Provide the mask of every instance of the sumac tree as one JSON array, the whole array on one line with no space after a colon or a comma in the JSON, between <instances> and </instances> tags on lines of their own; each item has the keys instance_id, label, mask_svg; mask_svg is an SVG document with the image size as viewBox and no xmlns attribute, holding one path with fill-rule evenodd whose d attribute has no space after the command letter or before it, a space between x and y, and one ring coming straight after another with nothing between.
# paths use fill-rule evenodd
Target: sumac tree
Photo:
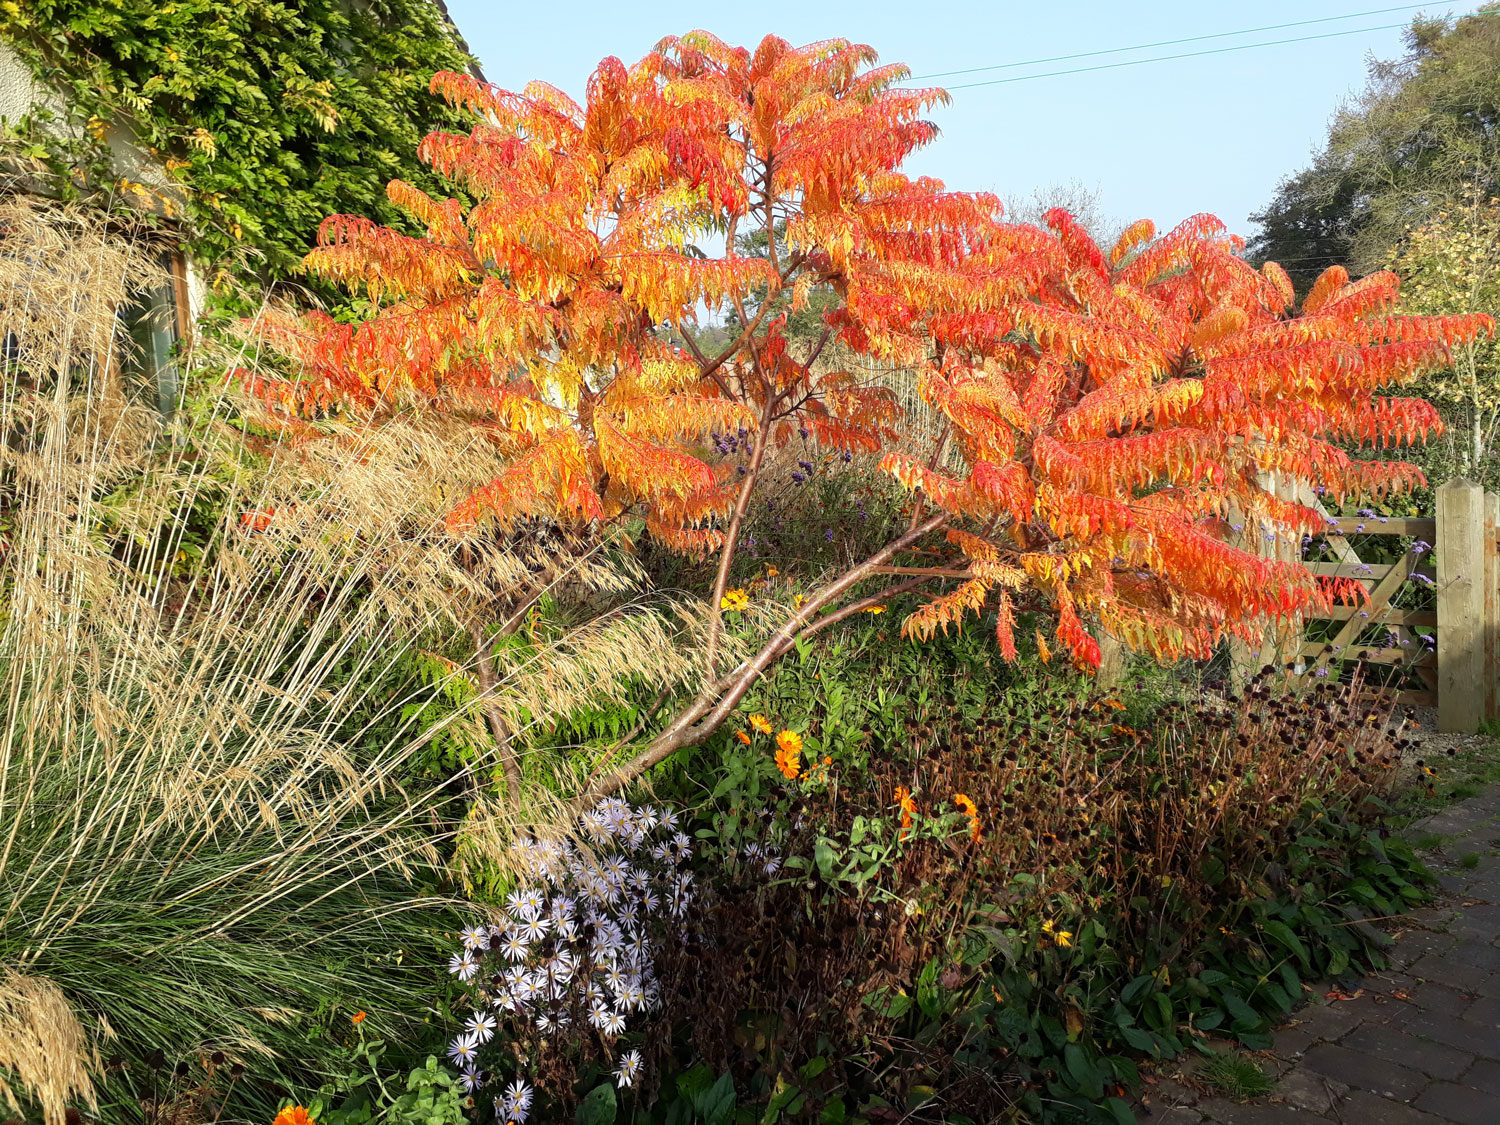
<instances>
[{"instance_id":1,"label":"sumac tree","mask_svg":"<svg viewBox=\"0 0 1500 1125\"><path fill-rule=\"evenodd\" d=\"M419 154L471 200L435 199L396 181L388 194L428 228L414 238L352 216L328 218L307 265L368 295L375 311L355 325L315 313L267 327L298 367L298 378L256 383L261 395L306 426L327 410L366 420L413 406L461 415L514 453L506 473L456 503L449 525L459 543L528 517L597 524L635 513L663 545L718 560L708 606L718 616L747 513L772 450L798 432L893 475L911 490L909 523L883 548L821 584L743 660L723 668L712 644L693 697L579 798L589 801L717 729L756 678L802 637L918 585L937 591L904 625L919 638L992 608L1000 652L1014 659L1016 609L1051 608L1055 640L1080 666L1097 665L1099 629L1163 658L1206 655L1225 635L1251 633L1335 595L1303 568L1234 543L1232 519L1298 538L1323 517L1262 487L1267 472L1312 477L1336 498L1411 488L1421 474L1408 464L1349 457L1350 444L1386 449L1434 433L1440 422L1428 403L1377 394L1445 361L1449 345L1486 329L1484 318L1392 316L1396 277L1327 271L1295 314L1292 287L1280 267L1251 268L1217 219L1197 215L1161 237L1143 220L1105 252L1063 211L1048 212L1045 227L1005 223L998 200L900 173L903 160L937 133L924 115L945 93L899 86L907 72L844 40L797 48L771 37L749 52L700 32L666 40L631 68L607 58L591 78L584 106L541 82L507 93L460 74L437 74L433 88L476 118L469 134L432 133ZM944 421L928 455L913 456L891 391L819 362L831 340L906 372ZM689 328L704 307L732 308L739 335L713 355L695 348ZM777 308L800 309L812 291L828 293L818 339L791 349ZM709 453L708 434L744 426L751 450L740 466ZM901 553L944 537L958 565L904 568ZM745 235L760 232L765 255L740 254ZM663 328L678 330L686 348L666 343Z\"/></svg>"}]
</instances>

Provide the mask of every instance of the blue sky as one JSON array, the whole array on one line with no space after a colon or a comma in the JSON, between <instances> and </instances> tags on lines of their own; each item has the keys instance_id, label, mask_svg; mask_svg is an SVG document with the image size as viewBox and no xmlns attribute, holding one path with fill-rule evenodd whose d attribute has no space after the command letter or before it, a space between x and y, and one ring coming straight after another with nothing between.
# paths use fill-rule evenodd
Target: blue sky
<instances>
[{"instance_id":1,"label":"blue sky","mask_svg":"<svg viewBox=\"0 0 1500 1125\"><path fill-rule=\"evenodd\" d=\"M953 104L933 114L943 136L909 162L908 171L940 177L953 189L994 191L1007 199L1027 199L1036 190L1073 181L1098 192L1101 216L1121 224L1147 216L1163 228L1197 211L1213 211L1238 233L1253 234L1248 216L1270 199L1280 178L1304 165L1339 103L1363 87L1367 56L1392 57L1401 53L1401 31L1390 29L1212 55L953 91ZM798 44L840 36L872 45L885 61L904 61L917 76L1391 8L1394 0L1259 0L1255 3L1101 2L962 3L944 0L735 4L582 2L501 5L491 0L449 0L450 11L493 83L511 89L539 77L581 99L589 72L607 54L635 62L661 37L701 27L733 43L752 45L769 32ZM1417 9L1236 37L923 82L946 85L1406 22ZM1423 8L1428 15L1462 14L1473 3Z\"/></svg>"}]
</instances>

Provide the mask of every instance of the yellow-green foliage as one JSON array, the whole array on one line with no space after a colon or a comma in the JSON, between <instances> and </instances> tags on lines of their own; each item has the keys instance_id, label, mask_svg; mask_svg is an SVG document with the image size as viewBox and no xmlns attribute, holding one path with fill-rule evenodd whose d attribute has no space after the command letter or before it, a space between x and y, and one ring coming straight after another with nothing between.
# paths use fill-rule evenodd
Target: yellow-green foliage
<instances>
[{"instance_id":1,"label":"yellow-green foliage","mask_svg":"<svg viewBox=\"0 0 1500 1125\"><path fill-rule=\"evenodd\" d=\"M188 245L203 258L272 280L293 276L323 217L334 211L399 219L384 193L393 175L424 184L429 173L412 158L418 140L432 127L456 117L426 91L433 72L471 64L457 35L434 0L384 0L377 4L308 0L287 4L216 0L13 0L0 4L0 39L22 56L43 86L61 95L63 122L40 105L19 125L18 154L65 193L90 192L135 207L171 208L187 221ZM106 139L120 133L133 137L158 158L171 189L164 195L111 167Z\"/></svg>"},{"instance_id":2,"label":"yellow-green foliage","mask_svg":"<svg viewBox=\"0 0 1500 1125\"><path fill-rule=\"evenodd\" d=\"M1500 316L1500 199L1483 197L1475 190L1465 205L1444 210L1431 220L1411 230L1391 256L1391 265L1403 278L1401 301L1405 312L1444 315L1479 313ZM1495 463L1496 438L1500 436L1500 340L1484 336L1452 347L1454 365L1422 379L1418 391L1439 405L1448 429L1446 440L1454 469L1467 475L1495 477L1500 470Z\"/></svg>"}]
</instances>

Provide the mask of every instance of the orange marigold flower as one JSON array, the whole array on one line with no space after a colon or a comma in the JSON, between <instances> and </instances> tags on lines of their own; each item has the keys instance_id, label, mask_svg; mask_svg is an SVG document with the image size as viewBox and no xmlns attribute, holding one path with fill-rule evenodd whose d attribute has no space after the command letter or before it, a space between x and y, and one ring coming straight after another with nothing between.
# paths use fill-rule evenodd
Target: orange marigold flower
<instances>
[{"instance_id":1,"label":"orange marigold flower","mask_svg":"<svg viewBox=\"0 0 1500 1125\"><path fill-rule=\"evenodd\" d=\"M766 572L767 577L776 577L780 574L778 568L773 565L768 565Z\"/></svg>"},{"instance_id":2,"label":"orange marigold flower","mask_svg":"<svg viewBox=\"0 0 1500 1125\"><path fill-rule=\"evenodd\" d=\"M357 1011L352 1017L352 1023L356 1025L360 1024L365 1019L368 1014L364 1011Z\"/></svg>"},{"instance_id":3,"label":"orange marigold flower","mask_svg":"<svg viewBox=\"0 0 1500 1125\"><path fill-rule=\"evenodd\" d=\"M752 728L761 733L770 735L774 729L765 716L757 713L749 716L749 722Z\"/></svg>"},{"instance_id":4,"label":"orange marigold flower","mask_svg":"<svg viewBox=\"0 0 1500 1125\"><path fill-rule=\"evenodd\" d=\"M954 799L957 806L969 819L971 839L978 840L982 837L981 824L976 805L966 794L956 793Z\"/></svg>"},{"instance_id":5,"label":"orange marigold flower","mask_svg":"<svg viewBox=\"0 0 1500 1125\"><path fill-rule=\"evenodd\" d=\"M800 754L799 750L791 750L783 748L776 750L775 762L778 769L788 780L795 780L801 772Z\"/></svg>"},{"instance_id":6,"label":"orange marigold flower","mask_svg":"<svg viewBox=\"0 0 1500 1125\"><path fill-rule=\"evenodd\" d=\"M741 730L735 732L735 736L743 743L748 745L751 741L751 737L746 731Z\"/></svg>"},{"instance_id":7,"label":"orange marigold flower","mask_svg":"<svg viewBox=\"0 0 1500 1125\"><path fill-rule=\"evenodd\" d=\"M274 1120L274 1125L313 1125L313 1121L304 1107L298 1105L284 1108L279 1112Z\"/></svg>"},{"instance_id":8,"label":"orange marigold flower","mask_svg":"<svg viewBox=\"0 0 1500 1125\"><path fill-rule=\"evenodd\" d=\"M801 772L801 763L800 759L803 743L801 736L794 731L783 730L776 737L778 748L775 757L777 767L783 775L789 779L795 779Z\"/></svg>"},{"instance_id":9,"label":"orange marigold flower","mask_svg":"<svg viewBox=\"0 0 1500 1125\"><path fill-rule=\"evenodd\" d=\"M913 817L916 811L916 803L905 786L897 786L894 795L901 811L902 827L900 838L904 839L907 832L913 825Z\"/></svg>"}]
</instances>

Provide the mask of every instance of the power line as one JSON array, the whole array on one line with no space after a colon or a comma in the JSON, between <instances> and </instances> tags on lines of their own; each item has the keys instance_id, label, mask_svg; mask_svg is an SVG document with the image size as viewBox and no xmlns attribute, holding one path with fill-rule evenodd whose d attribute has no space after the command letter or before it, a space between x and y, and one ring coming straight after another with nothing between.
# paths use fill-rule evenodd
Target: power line
<instances>
[{"instance_id":1,"label":"power line","mask_svg":"<svg viewBox=\"0 0 1500 1125\"><path fill-rule=\"evenodd\" d=\"M924 81L928 79L1016 68L1184 44L1295 27L1307 26L1423 8L1431 5L1416 4L1370 10L1323 18L1282 23L1247 29L1153 42L1126 47L1098 50L1015 62L939 72L913 77L907 81Z\"/></svg>"},{"instance_id":2,"label":"power line","mask_svg":"<svg viewBox=\"0 0 1500 1125\"><path fill-rule=\"evenodd\" d=\"M1022 82L1037 79L1100 71L1196 57L1215 55L1257 48L1305 42L1405 27L1405 22L1314 35L1297 37L1191 52L1070 69L948 86L948 91Z\"/></svg>"}]
</instances>

